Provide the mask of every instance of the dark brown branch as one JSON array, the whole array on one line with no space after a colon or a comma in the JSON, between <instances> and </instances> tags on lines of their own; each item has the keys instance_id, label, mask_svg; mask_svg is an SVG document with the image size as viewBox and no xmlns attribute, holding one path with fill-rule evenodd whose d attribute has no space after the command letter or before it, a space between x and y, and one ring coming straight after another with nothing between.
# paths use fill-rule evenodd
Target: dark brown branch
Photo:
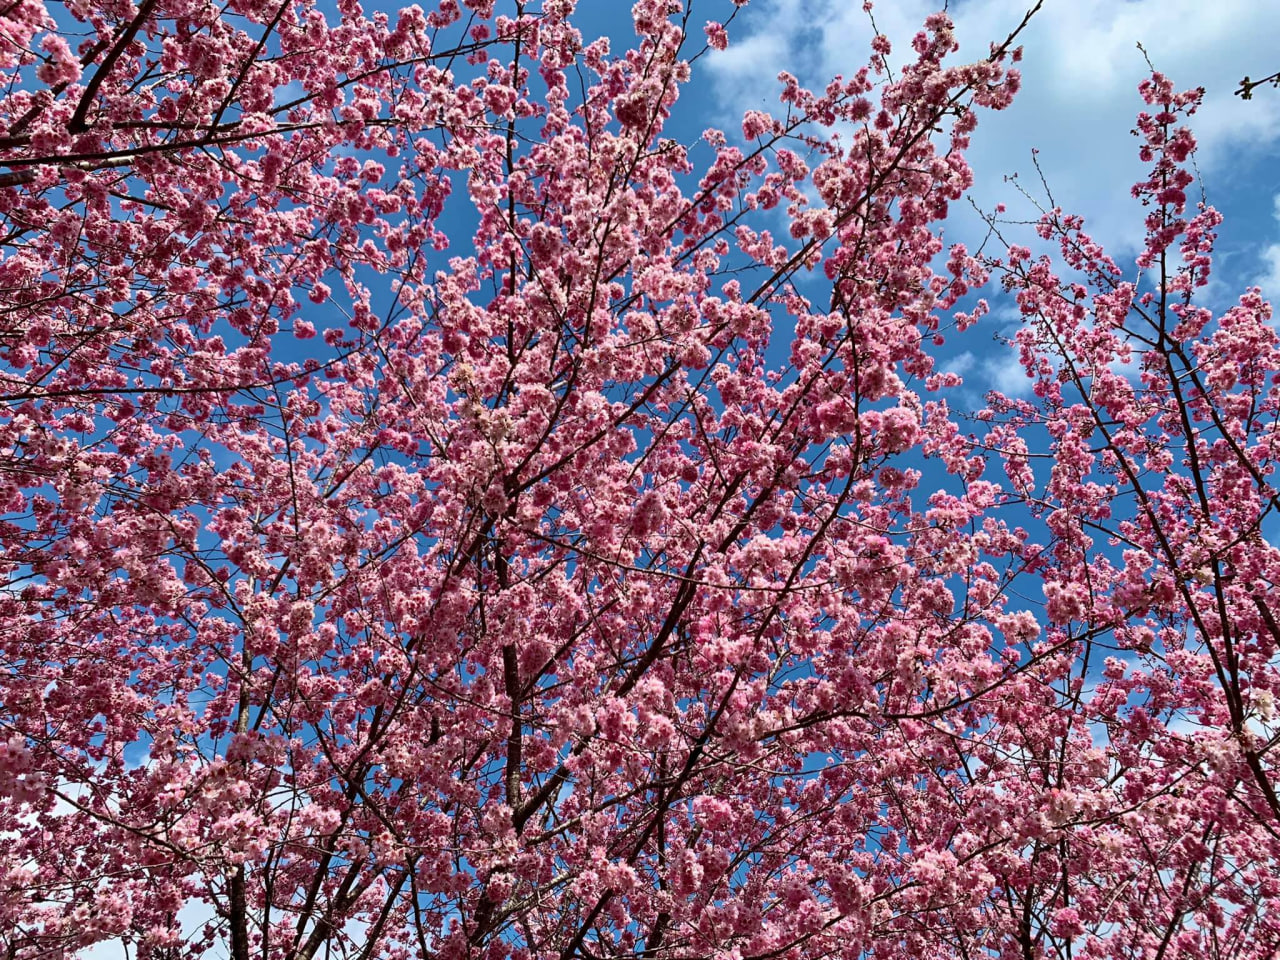
<instances>
[{"instance_id":1,"label":"dark brown branch","mask_svg":"<svg viewBox=\"0 0 1280 960\"><path fill-rule=\"evenodd\" d=\"M88 129L86 119L90 106L119 58L127 49L139 30L148 19L157 3L157 0L145 0L136 15L116 41L91 78L84 91L73 115L66 126L71 133L81 133Z\"/></svg>"}]
</instances>

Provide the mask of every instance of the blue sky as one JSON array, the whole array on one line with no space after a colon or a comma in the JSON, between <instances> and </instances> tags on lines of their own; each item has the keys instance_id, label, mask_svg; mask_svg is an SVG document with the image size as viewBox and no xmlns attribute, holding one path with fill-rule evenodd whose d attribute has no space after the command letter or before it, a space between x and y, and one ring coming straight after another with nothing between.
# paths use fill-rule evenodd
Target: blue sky
<instances>
[{"instance_id":1,"label":"blue sky","mask_svg":"<svg viewBox=\"0 0 1280 960\"><path fill-rule=\"evenodd\" d=\"M1246 285L1259 283L1268 295L1280 297L1280 90L1262 87L1248 103L1233 94L1244 74L1259 78L1280 69L1280 3L1248 0L1048 0L1024 33L1023 87L1011 108L1000 114L983 113L968 156L975 172L974 200L985 210L1006 202L1011 216L1035 214L1006 176L1017 174L1023 186L1041 192L1030 155L1034 147L1057 205L1086 217L1086 228L1104 243L1122 266L1128 266L1142 237L1142 212L1128 191L1143 171L1131 131L1140 102L1135 88L1149 71L1139 45L1179 87L1205 86L1206 99L1193 124L1200 144L1197 161L1209 199L1227 218L1220 232L1216 281L1207 293L1214 308L1230 305ZM693 88L706 90L708 119L731 129L743 110L776 101L776 73L785 68L813 86L838 72L848 74L865 61L873 28L856 0L752 0L732 29L730 49L699 62ZM1004 39L1034 0L952 0L949 7L961 46L959 63L985 55L989 41ZM906 58L910 39L938 0L894 0L876 4L876 25L895 42L894 62ZM974 357L971 352L952 359L979 392L995 385L1014 393L1024 385L1012 353ZM948 241L974 242L983 236L979 219L966 205L955 205L944 232ZM583 0L582 9L604 6L603 0Z\"/></svg>"}]
</instances>

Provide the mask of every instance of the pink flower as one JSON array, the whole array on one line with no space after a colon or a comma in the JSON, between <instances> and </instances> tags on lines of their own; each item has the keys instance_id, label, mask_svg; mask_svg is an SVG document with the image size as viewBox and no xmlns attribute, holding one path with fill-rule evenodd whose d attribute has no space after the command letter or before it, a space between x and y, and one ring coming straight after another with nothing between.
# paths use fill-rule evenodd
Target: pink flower
<instances>
[{"instance_id":1,"label":"pink flower","mask_svg":"<svg viewBox=\"0 0 1280 960\"><path fill-rule=\"evenodd\" d=\"M1075 908L1066 907L1057 910L1053 915L1049 930L1056 936L1070 938L1080 937L1085 933L1086 928L1080 917L1079 913Z\"/></svg>"},{"instance_id":2,"label":"pink flower","mask_svg":"<svg viewBox=\"0 0 1280 960\"><path fill-rule=\"evenodd\" d=\"M772 117L766 113L754 110L750 110L745 113L742 126L743 137L747 140L753 140L764 135L772 129L774 121Z\"/></svg>"},{"instance_id":3,"label":"pink flower","mask_svg":"<svg viewBox=\"0 0 1280 960\"><path fill-rule=\"evenodd\" d=\"M920 434L920 423L919 414L909 408L898 406L882 412L879 436L882 448L889 453L901 453L915 444Z\"/></svg>"},{"instance_id":4,"label":"pink flower","mask_svg":"<svg viewBox=\"0 0 1280 960\"><path fill-rule=\"evenodd\" d=\"M631 528L635 535L642 538L646 538L662 527L667 517L667 511L661 495L655 491L651 490L644 493L636 504L632 517Z\"/></svg>"}]
</instances>

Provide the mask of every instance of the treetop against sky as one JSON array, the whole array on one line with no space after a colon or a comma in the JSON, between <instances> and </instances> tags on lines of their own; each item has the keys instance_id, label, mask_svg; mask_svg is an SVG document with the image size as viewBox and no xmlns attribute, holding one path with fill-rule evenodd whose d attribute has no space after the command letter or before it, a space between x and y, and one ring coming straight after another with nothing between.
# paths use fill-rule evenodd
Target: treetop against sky
<instances>
[{"instance_id":1,"label":"treetop against sky","mask_svg":"<svg viewBox=\"0 0 1280 960\"><path fill-rule=\"evenodd\" d=\"M1279 344L1272 314L1279 96L1231 97L1241 74L1266 75L1277 13L1257 4L959 2L949 11L804 0L457 1L392 10L294 0L17 1L0 11L0 864L0 955L96 958L646 960L1273 959L1280 948L1280 797L1277 793Z\"/></svg>"}]
</instances>

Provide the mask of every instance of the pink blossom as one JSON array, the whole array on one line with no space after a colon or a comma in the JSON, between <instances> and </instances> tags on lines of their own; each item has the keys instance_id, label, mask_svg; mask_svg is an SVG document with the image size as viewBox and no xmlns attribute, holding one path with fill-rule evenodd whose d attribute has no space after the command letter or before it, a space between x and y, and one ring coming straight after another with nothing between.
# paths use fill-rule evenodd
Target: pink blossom
<instances>
[{"instance_id":1,"label":"pink blossom","mask_svg":"<svg viewBox=\"0 0 1280 960\"><path fill-rule=\"evenodd\" d=\"M729 41L727 32L723 24L715 21L708 21L704 29L709 44L713 49L722 51L727 49Z\"/></svg>"}]
</instances>

